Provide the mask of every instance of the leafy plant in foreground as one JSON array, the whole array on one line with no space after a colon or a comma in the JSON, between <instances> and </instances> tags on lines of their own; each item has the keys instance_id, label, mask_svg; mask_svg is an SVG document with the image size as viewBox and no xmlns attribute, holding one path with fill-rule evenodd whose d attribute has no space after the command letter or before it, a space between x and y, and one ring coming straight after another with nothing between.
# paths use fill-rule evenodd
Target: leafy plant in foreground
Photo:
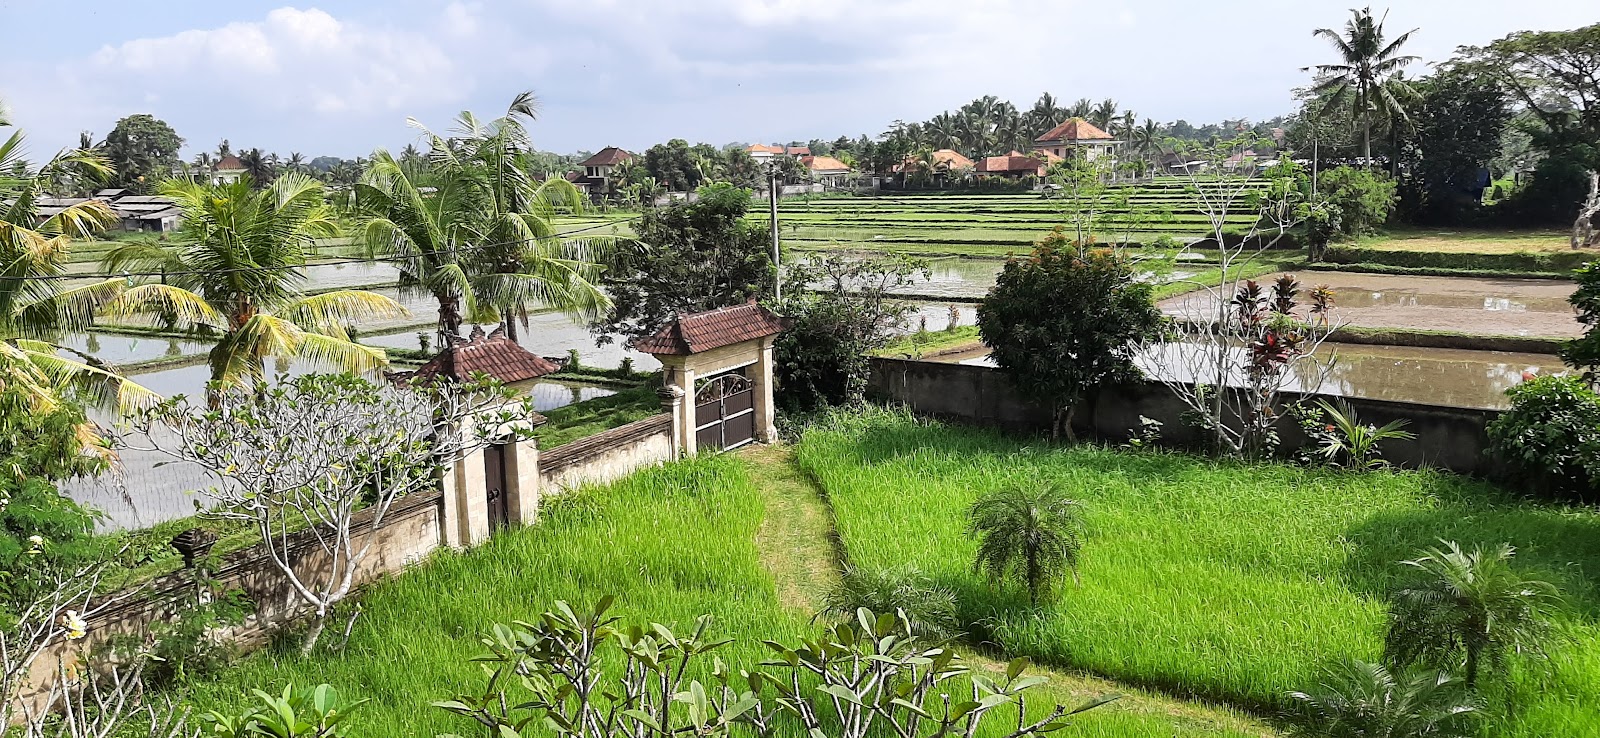
<instances>
[{"instance_id":1,"label":"leafy plant in foreground","mask_svg":"<svg viewBox=\"0 0 1600 738\"><path fill-rule=\"evenodd\" d=\"M1079 511L1082 507L1056 486L1045 483L1035 483L1028 486L1007 487L985 494L973 503L968 510L968 534L981 539L973 569L987 573L996 582L1012 576L1023 582L1034 605L1052 590L1054 581L1069 571L1077 580L1077 563L1082 546L1083 525Z\"/></svg>"},{"instance_id":2,"label":"leafy plant in foreground","mask_svg":"<svg viewBox=\"0 0 1600 738\"><path fill-rule=\"evenodd\" d=\"M1384 652L1390 661L1402 667L1420 663L1445 669L1463 665L1466 686L1475 687L1483 665L1502 667L1510 653L1541 652L1550 634L1550 619L1563 603L1557 589L1547 582L1526 577L1509 566L1515 551L1508 543L1487 549L1478 546L1466 552L1454 541L1445 541L1442 547L1427 548L1417 559L1401 562L1421 573L1417 581L1394 592Z\"/></svg>"},{"instance_id":3,"label":"leafy plant in foreground","mask_svg":"<svg viewBox=\"0 0 1600 738\"><path fill-rule=\"evenodd\" d=\"M1322 738L1444 738L1471 735L1482 706L1463 681L1445 672L1417 670L1413 671L1392 671L1383 665L1348 659L1327 666L1322 683L1312 692L1290 692L1295 707L1283 716L1292 735Z\"/></svg>"},{"instance_id":4,"label":"leafy plant in foreground","mask_svg":"<svg viewBox=\"0 0 1600 738\"><path fill-rule=\"evenodd\" d=\"M490 677L482 693L434 703L436 707L468 719L493 738L520 738L533 725L565 738L666 738L670 736L774 736L781 714L795 718L809 735L855 738L879 734L933 738L974 735L984 716L1002 705L1015 704L1019 712L1013 738L1036 736L1063 727L1067 718L1115 699L1105 697L1072 709L1061 706L1028 723L1022 693L1046 680L1025 675L1027 660L1012 661L1001 680L974 673L959 656L942 647L922 645L903 613L878 615L864 609L795 648L767 641L777 656L760 670L735 673L713 653L732 641L709 637L710 616L701 616L691 632L679 635L664 625L625 625L609 612L614 599L606 597L581 614L562 601L535 621L496 626L483 642L490 652L474 660L485 665ZM710 683L685 678L711 655ZM947 693L951 679L971 690L970 700Z\"/></svg>"},{"instance_id":5,"label":"leafy plant in foreground","mask_svg":"<svg viewBox=\"0 0 1600 738\"><path fill-rule=\"evenodd\" d=\"M286 686L278 696L259 690L251 690L260 704L237 715L227 715L213 711L201 717L210 727L206 734L223 738L336 738L348 735L349 717L367 699L349 702L328 684L320 684L309 689L297 689L292 685Z\"/></svg>"}]
</instances>

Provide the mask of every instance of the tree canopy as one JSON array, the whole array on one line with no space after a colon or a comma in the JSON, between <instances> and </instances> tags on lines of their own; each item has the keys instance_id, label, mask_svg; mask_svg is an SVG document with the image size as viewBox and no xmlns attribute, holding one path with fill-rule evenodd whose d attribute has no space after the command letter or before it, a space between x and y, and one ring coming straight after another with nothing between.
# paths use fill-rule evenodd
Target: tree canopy
<instances>
[{"instance_id":1,"label":"tree canopy","mask_svg":"<svg viewBox=\"0 0 1600 738\"><path fill-rule=\"evenodd\" d=\"M104 141L104 154L115 172L110 182L113 186L130 189L145 194L153 192L160 182L171 177L179 161L177 154L184 141L169 124L148 114L136 114L121 118Z\"/></svg>"}]
</instances>

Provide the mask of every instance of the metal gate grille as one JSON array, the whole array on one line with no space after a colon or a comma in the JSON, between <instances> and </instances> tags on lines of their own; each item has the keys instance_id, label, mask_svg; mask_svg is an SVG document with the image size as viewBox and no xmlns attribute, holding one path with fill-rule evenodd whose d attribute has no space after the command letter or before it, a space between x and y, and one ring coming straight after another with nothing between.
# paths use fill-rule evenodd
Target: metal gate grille
<instances>
[{"instance_id":1,"label":"metal gate grille","mask_svg":"<svg viewBox=\"0 0 1600 738\"><path fill-rule=\"evenodd\" d=\"M732 449L746 444L754 440L755 420L753 383L741 374L729 373L707 380L696 393L696 406L695 415L697 448L718 451Z\"/></svg>"}]
</instances>

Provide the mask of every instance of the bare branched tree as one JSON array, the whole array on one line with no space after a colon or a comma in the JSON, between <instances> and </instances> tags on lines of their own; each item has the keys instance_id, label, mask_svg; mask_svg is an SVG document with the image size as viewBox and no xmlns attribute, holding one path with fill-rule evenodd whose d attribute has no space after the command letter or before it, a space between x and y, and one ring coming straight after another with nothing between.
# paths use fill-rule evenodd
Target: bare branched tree
<instances>
[{"instance_id":1,"label":"bare branched tree","mask_svg":"<svg viewBox=\"0 0 1600 738\"><path fill-rule=\"evenodd\" d=\"M1575 249L1592 247L1600 242L1600 229L1596 229L1596 222L1600 220L1600 173L1590 171L1589 182L1589 193L1581 205L1578 215L1575 220L1571 240L1571 247Z\"/></svg>"},{"instance_id":2,"label":"bare branched tree","mask_svg":"<svg viewBox=\"0 0 1600 738\"><path fill-rule=\"evenodd\" d=\"M379 385L351 375L313 375L283 380L267 390L227 390L213 407L179 397L136 415L131 428L149 443L135 447L124 434L121 444L199 466L218 483L206 492L218 503L207 515L254 524L269 557L314 616L301 651L309 654L325 627L331 610L349 594L388 511L401 496L437 487L445 463L488 444L530 434L531 397L515 402L507 389L494 383ZM357 527L358 512L371 518Z\"/></svg>"},{"instance_id":3,"label":"bare branched tree","mask_svg":"<svg viewBox=\"0 0 1600 738\"><path fill-rule=\"evenodd\" d=\"M24 738L109 738L113 736L147 736L151 738L178 738L199 732L188 727L187 712L165 701L150 700L145 692L143 674L150 657L144 653L121 654L114 664L95 659L88 650L90 622L109 608L138 593L136 589L109 596L97 595L106 571L106 560L98 560L69 569L47 564L32 572L34 596L19 605L0 626L0 732L10 725Z\"/></svg>"},{"instance_id":4,"label":"bare branched tree","mask_svg":"<svg viewBox=\"0 0 1600 738\"><path fill-rule=\"evenodd\" d=\"M1213 146L1192 146L1179 149L1185 161L1200 162L1184 169L1193 208L1206 217L1210 241L1219 250L1213 279L1187 282L1198 289L1182 300L1172 330L1160 341L1142 346L1145 368L1178 396L1217 454L1255 456L1270 450L1276 443L1275 425L1281 414L1280 395L1292 382L1314 391L1330 364L1316 362L1315 353L1337 327L1331 320L1332 294L1324 287L1313 288L1307 312L1298 315L1300 285L1291 278L1280 278L1269 293L1245 275L1321 205L1304 193L1300 167L1285 158L1260 168L1244 154L1264 141L1242 138Z\"/></svg>"}]
</instances>

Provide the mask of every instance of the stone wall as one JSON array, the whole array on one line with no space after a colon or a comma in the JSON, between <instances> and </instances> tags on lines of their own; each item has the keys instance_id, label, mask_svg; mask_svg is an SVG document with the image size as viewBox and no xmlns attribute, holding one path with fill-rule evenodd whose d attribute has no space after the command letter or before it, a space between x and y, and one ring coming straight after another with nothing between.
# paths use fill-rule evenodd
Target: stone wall
<instances>
[{"instance_id":1,"label":"stone wall","mask_svg":"<svg viewBox=\"0 0 1600 738\"><path fill-rule=\"evenodd\" d=\"M540 478L539 485L542 494L553 495L573 490L585 484L602 484L627 475L640 468L668 461L677 456L672 436L673 416L665 413L647 418L551 449L540 453L538 464Z\"/></svg>"},{"instance_id":2,"label":"stone wall","mask_svg":"<svg viewBox=\"0 0 1600 738\"><path fill-rule=\"evenodd\" d=\"M877 398L906 405L918 414L1016 431L1035 432L1049 427L1049 411L1021 398L1003 370L982 366L874 357L869 391ZM1364 422L1381 425L1395 419L1409 420L1408 430L1418 435L1415 441L1386 441L1382 447L1385 458L1403 466L1426 466L1487 477L1499 472L1499 465L1485 452L1489 445L1485 428L1500 412L1356 398L1341 398L1350 404ZM1138 426L1140 415L1162 421L1162 443L1190 447L1202 442L1198 432L1181 421L1186 408L1167 386L1145 383L1108 388L1079 407L1074 419L1075 432L1115 442L1125 441ZM1305 443L1295 424L1284 420L1278 427L1286 448ZM1284 399L1290 402L1312 396L1284 392Z\"/></svg>"}]
</instances>

